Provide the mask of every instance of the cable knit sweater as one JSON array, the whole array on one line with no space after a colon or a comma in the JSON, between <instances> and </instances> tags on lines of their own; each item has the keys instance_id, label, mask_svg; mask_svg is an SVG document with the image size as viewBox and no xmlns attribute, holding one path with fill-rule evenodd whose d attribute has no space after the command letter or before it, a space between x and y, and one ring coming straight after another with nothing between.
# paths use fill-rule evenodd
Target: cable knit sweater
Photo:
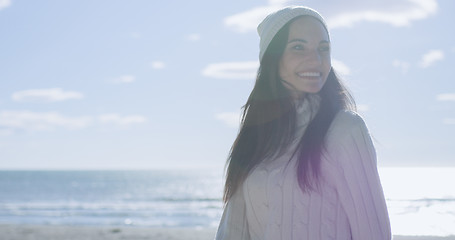
<instances>
[{"instance_id":1,"label":"cable knit sweater","mask_svg":"<svg viewBox=\"0 0 455 240\"><path fill-rule=\"evenodd\" d=\"M330 239L339 240L384 240L391 239L391 229L386 205L377 169L375 150L367 128L362 118L354 112L344 111L337 114L327 134L326 141L326 149L321 160L321 178L319 190L304 192L299 188L296 169L297 160L295 156L290 160L299 139L302 135L311 119L310 106L306 100L297 110L298 118L297 138L291 145L287 153L267 159L251 171L244 183L229 200L224 211L216 236L216 240L326 240Z\"/></svg>"}]
</instances>

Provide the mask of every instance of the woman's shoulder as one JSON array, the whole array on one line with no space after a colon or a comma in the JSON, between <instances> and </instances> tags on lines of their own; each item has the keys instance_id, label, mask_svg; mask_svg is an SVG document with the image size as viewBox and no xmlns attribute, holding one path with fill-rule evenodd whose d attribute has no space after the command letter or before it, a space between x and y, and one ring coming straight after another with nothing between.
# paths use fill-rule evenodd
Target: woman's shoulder
<instances>
[{"instance_id":1,"label":"woman's shoulder","mask_svg":"<svg viewBox=\"0 0 455 240\"><path fill-rule=\"evenodd\" d=\"M342 110L336 114L328 131L326 137L327 143L336 142L339 144L341 140L345 139L346 137L350 137L354 136L359 135L369 134L369 132L365 122L363 118L356 112L348 110Z\"/></svg>"},{"instance_id":2,"label":"woman's shoulder","mask_svg":"<svg viewBox=\"0 0 455 240\"><path fill-rule=\"evenodd\" d=\"M325 141L325 148L327 152L331 157L330 159L337 159L338 164L343 164L344 160L351 161L356 158L348 159L340 158L340 151L344 154L352 154L354 155L369 148L371 139L369 131L363 118L357 113L353 111L340 111L335 117L327 133Z\"/></svg>"},{"instance_id":3,"label":"woman's shoulder","mask_svg":"<svg viewBox=\"0 0 455 240\"><path fill-rule=\"evenodd\" d=\"M342 110L337 113L333 120L331 125L329 129L329 132L333 132L338 133L348 132L353 129L358 128L362 128L366 127L366 125L364 119L356 112L349 110Z\"/></svg>"}]
</instances>

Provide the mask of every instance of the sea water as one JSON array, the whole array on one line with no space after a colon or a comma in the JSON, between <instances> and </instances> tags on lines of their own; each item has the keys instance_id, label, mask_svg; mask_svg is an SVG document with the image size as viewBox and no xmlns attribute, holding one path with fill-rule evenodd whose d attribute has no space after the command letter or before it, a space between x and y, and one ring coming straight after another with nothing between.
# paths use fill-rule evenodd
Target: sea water
<instances>
[{"instance_id":1,"label":"sea water","mask_svg":"<svg viewBox=\"0 0 455 240\"><path fill-rule=\"evenodd\" d=\"M219 219L222 206L220 197L221 193L222 175L207 171L1 171L0 176L0 223L29 224L76 225L126 225L160 227L214 227Z\"/></svg>"},{"instance_id":2,"label":"sea water","mask_svg":"<svg viewBox=\"0 0 455 240\"><path fill-rule=\"evenodd\" d=\"M379 171L386 199L392 227L392 232L396 235L429 235L442 236L455 235L455 168L381 168Z\"/></svg>"},{"instance_id":3,"label":"sea water","mask_svg":"<svg viewBox=\"0 0 455 240\"><path fill-rule=\"evenodd\" d=\"M0 171L0 224L25 224L127 226L209 228L217 227L222 214L222 200L223 176L222 169L214 170L188 170L118 171ZM380 173L391 220L393 233L397 235L455 235L455 168L381 168Z\"/></svg>"}]
</instances>

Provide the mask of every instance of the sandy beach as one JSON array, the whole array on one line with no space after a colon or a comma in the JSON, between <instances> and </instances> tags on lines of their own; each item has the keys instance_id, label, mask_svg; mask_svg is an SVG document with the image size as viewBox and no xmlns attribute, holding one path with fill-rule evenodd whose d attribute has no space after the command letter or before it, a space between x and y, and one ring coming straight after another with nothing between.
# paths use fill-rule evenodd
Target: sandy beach
<instances>
[{"instance_id":1,"label":"sandy beach","mask_svg":"<svg viewBox=\"0 0 455 240\"><path fill-rule=\"evenodd\" d=\"M122 239L135 240L213 240L216 229L167 228L150 228L128 227L103 227L81 226L45 226L23 225L0 225L0 235L2 240L118 240ZM455 236L446 237L424 236L394 236L394 240L455 240Z\"/></svg>"},{"instance_id":2,"label":"sandy beach","mask_svg":"<svg viewBox=\"0 0 455 240\"><path fill-rule=\"evenodd\" d=\"M0 225L0 239L3 240L122 240L184 240L213 240L216 230L216 229L200 229L172 228L149 228L127 227L107 227L75 226L48 226Z\"/></svg>"}]
</instances>

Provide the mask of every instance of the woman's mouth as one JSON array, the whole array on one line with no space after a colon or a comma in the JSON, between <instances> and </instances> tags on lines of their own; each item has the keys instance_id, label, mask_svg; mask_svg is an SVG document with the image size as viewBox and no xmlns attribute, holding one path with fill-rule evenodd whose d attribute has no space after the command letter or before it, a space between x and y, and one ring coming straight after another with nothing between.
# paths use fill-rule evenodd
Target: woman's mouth
<instances>
[{"instance_id":1,"label":"woman's mouth","mask_svg":"<svg viewBox=\"0 0 455 240\"><path fill-rule=\"evenodd\" d=\"M319 72L300 72L296 74L300 77L320 77L321 75L321 73Z\"/></svg>"}]
</instances>

